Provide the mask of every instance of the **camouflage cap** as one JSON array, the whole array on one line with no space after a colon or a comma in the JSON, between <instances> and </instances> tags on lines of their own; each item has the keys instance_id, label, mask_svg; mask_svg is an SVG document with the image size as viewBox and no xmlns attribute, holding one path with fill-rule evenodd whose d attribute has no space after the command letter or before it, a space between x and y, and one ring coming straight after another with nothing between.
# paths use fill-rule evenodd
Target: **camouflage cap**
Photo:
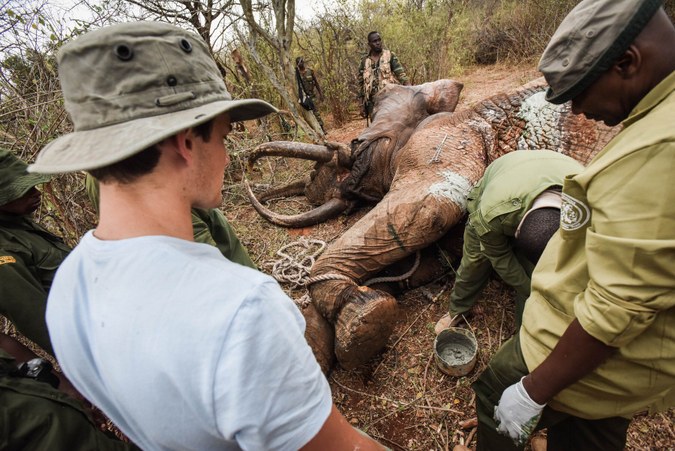
<instances>
[{"instance_id":1,"label":"camouflage cap","mask_svg":"<svg viewBox=\"0 0 675 451\"><path fill-rule=\"evenodd\" d=\"M48 144L29 168L30 172L55 173L100 168L120 161L183 130L203 123L225 112L229 113L232 121L253 119L277 111L272 105L257 99L233 100L226 88L221 75L204 41L198 35L168 24L156 22L135 22L119 24L92 31L63 46L58 55L59 77L67 110L74 125L74 132L63 136Z\"/></svg>"},{"instance_id":2,"label":"camouflage cap","mask_svg":"<svg viewBox=\"0 0 675 451\"><path fill-rule=\"evenodd\" d=\"M572 99L584 91L624 53L654 15L661 5L661 0L582 0L565 18L552 37L539 62L539 67L550 87L547 92L546 99L555 104L561 104Z\"/></svg>"},{"instance_id":3,"label":"camouflage cap","mask_svg":"<svg viewBox=\"0 0 675 451\"><path fill-rule=\"evenodd\" d=\"M32 187L49 181L51 177L47 175L39 174L31 174L27 173L27 164L17 157L11 152L0 148L0 206L1 206L20 198L29 191Z\"/></svg>"}]
</instances>

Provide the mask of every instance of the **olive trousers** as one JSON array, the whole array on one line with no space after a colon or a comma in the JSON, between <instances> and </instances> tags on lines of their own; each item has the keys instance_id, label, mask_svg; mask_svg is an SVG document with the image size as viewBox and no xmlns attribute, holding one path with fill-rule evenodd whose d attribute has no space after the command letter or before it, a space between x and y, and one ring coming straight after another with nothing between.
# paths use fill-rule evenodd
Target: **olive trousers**
<instances>
[{"instance_id":1,"label":"olive trousers","mask_svg":"<svg viewBox=\"0 0 675 451\"><path fill-rule=\"evenodd\" d=\"M121 441L113 436L100 430L77 400L45 383L28 378L12 376L7 373L11 369L6 362L0 361L0 450L41 450L88 451L92 450L109 451L127 451L140 449L134 445Z\"/></svg>"},{"instance_id":2,"label":"olive trousers","mask_svg":"<svg viewBox=\"0 0 675 451\"><path fill-rule=\"evenodd\" d=\"M494 411L505 389L518 382L521 378L529 373L521 352L518 333L504 344L490 361L487 367L472 386L476 394L476 408L478 420L477 443L477 451L491 450L496 451L521 450L525 448L515 445L511 438L496 432L497 424L494 418ZM626 435L630 420L622 417L613 417L595 420L587 420L546 407L538 424L537 430L547 428L547 451L581 450L588 451L597 451L624 450ZM589 398L589 403L594 401Z\"/></svg>"}]
</instances>

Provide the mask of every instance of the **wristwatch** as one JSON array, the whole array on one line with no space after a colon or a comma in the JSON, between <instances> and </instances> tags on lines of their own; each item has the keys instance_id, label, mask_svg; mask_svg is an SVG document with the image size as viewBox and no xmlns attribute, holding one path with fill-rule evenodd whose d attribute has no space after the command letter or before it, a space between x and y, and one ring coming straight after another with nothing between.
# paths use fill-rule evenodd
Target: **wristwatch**
<instances>
[{"instance_id":1,"label":"wristwatch","mask_svg":"<svg viewBox=\"0 0 675 451\"><path fill-rule=\"evenodd\" d=\"M21 377L29 378L41 382L49 383L53 387L57 389L60 381L57 376L52 372L53 367L50 361L43 358L35 358L19 365L17 375Z\"/></svg>"}]
</instances>

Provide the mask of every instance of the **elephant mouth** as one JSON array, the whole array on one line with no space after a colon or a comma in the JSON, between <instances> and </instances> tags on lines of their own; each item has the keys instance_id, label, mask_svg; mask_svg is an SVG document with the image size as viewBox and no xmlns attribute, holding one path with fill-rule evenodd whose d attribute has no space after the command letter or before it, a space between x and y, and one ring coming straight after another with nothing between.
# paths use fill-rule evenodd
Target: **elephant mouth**
<instances>
[{"instance_id":1,"label":"elephant mouth","mask_svg":"<svg viewBox=\"0 0 675 451\"><path fill-rule=\"evenodd\" d=\"M291 215L285 215L274 212L263 205L264 201L274 198L305 194L306 187L312 182L310 176L303 180L297 181L281 187L271 189L260 195L260 198L256 197L247 179L244 180L247 195L253 207L263 218L276 225L289 228L295 228L306 227L324 222L339 215L350 207L352 202L336 197L329 199L321 205L307 212ZM262 144L254 149L248 157L248 165L249 171L258 159L271 156L277 156L315 161L319 164L334 162L339 166L347 169L351 167L352 162L350 149L345 145L338 143L328 143L321 145L296 142L271 142ZM337 174L337 182L347 176L342 174Z\"/></svg>"}]
</instances>

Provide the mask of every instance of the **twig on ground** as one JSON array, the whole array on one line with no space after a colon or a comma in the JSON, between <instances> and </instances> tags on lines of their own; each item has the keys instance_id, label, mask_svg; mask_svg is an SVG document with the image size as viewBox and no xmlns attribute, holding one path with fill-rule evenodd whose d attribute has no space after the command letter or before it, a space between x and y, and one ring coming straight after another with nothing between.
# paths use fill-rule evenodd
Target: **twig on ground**
<instances>
[{"instance_id":1,"label":"twig on ground","mask_svg":"<svg viewBox=\"0 0 675 451\"><path fill-rule=\"evenodd\" d=\"M478 417L474 417L469 419L461 421L459 423L460 428L465 429L476 427L478 423L477 418Z\"/></svg>"},{"instance_id":2,"label":"twig on ground","mask_svg":"<svg viewBox=\"0 0 675 451\"><path fill-rule=\"evenodd\" d=\"M394 349L412 327L419 319L433 304L430 304L423 308L422 312L419 313L415 319L405 330L392 346L389 352ZM385 360L383 359L372 373L373 377L378 371L382 365Z\"/></svg>"},{"instance_id":3,"label":"twig on ground","mask_svg":"<svg viewBox=\"0 0 675 451\"><path fill-rule=\"evenodd\" d=\"M406 451L409 449L394 441L375 433L369 433L370 436L378 440L379 441L383 441L395 446L404 451Z\"/></svg>"},{"instance_id":4,"label":"twig on ground","mask_svg":"<svg viewBox=\"0 0 675 451\"><path fill-rule=\"evenodd\" d=\"M477 431L477 427L474 427L469 434L466 440L465 441L465 446L469 447L470 444L473 438Z\"/></svg>"}]
</instances>

